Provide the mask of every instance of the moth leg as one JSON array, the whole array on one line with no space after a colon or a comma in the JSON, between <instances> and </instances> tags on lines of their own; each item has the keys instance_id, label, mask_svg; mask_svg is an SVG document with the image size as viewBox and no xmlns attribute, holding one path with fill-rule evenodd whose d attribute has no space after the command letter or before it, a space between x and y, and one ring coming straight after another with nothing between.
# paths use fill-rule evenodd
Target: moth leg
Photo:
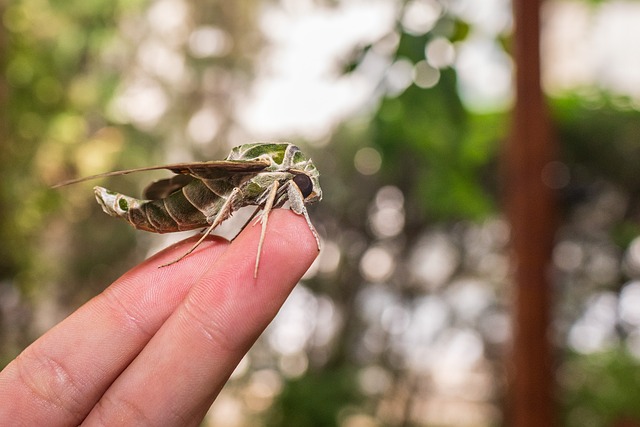
<instances>
[{"instance_id":1,"label":"moth leg","mask_svg":"<svg viewBox=\"0 0 640 427\"><path fill-rule=\"evenodd\" d=\"M185 253L176 259L168 263L158 266L161 267L165 267L176 263L180 261L193 252L205 239L211 232L214 228L215 228L213 223L209 228L206 229L206 231L198 241Z\"/></svg>"},{"instance_id":2,"label":"moth leg","mask_svg":"<svg viewBox=\"0 0 640 427\"><path fill-rule=\"evenodd\" d=\"M254 278L257 278L257 274L258 270L261 253L263 244L266 234L268 219L269 214L273 206L277 193L279 185L279 181L274 181L272 185L264 206L264 210L260 218L261 225L262 225L260 238L257 251L255 267L254 274Z\"/></svg>"},{"instance_id":3,"label":"moth leg","mask_svg":"<svg viewBox=\"0 0 640 427\"><path fill-rule=\"evenodd\" d=\"M248 219L240 229L240 231L230 240L232 241L247 227L256 216L258 213L263 207L261 206L257 206L257 207Z\"/></svg>"},{"instance_id":4,"label":"moth leg","mask_svg":"<svg viewBox=\"0 0 640 427\"><path fill-rule=\"evenodd\" d=\"M210 226L206 230L198 241L185 253L181 256L174 260L166 264L159 266L164 267L174 264L183 259L194 251L205 239L210 233L226 219L231 215L232 209L232 203L237 196L240 191L238 187L234 188L229 196L223 205Z\"/></svg>"},{"instance_id":5,"label":"moth leg","mask_svg":"<svg viewBox=\"0 0 640 427\"><path fill-rule=\"evenodd\" d=\"M282 186L279 186L276 192L275 200L273 204L272 208L278 208L283 206L286 201L286 197L283 197L286 193L288 187L288 183ZM240 231L230 240L233 241L237 237L244 228L246 228L261 210L264 209L265 199L264 203L259 203L255 210L253 212L248 219L240 229ZM268 193L267 198L270 197ZM258 219L256 223L260 220Z\"/></svg>"},{"instance_id":6,"label":"moth leg","mask_svg":"<svg viewBox=\"0 0 640 427\"><path fill-rule=\"evenodd\" d=\"M309 228L316 240L317 246L319 251L321 246L320 241L319 235L316 230L311 221L304 203L304 199L302 194L299 188L295 185L289 184L287 190L288 196L288 200L290 204L291 208L295 213L299 215L303 215L306 221Z\"/></svg>"}]
</instances>

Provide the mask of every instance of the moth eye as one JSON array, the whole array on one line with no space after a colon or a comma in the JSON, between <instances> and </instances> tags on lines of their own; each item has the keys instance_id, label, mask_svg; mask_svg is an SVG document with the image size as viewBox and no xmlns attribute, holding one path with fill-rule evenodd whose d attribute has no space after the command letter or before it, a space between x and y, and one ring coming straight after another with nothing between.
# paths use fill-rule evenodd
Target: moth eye
<instances>
[{"instance_id":1,"label":"moth eye","mask_svg":"<svg viewBox=\"0 0 640 427\"><path fill-rule=\"evenodd\" d=\"M307 175L303 174L296 174L293 179L294 182L300 190L304 198L308 197L312 193L313 189L313 185L311 179Z\"/></svg>"}]
</instances>

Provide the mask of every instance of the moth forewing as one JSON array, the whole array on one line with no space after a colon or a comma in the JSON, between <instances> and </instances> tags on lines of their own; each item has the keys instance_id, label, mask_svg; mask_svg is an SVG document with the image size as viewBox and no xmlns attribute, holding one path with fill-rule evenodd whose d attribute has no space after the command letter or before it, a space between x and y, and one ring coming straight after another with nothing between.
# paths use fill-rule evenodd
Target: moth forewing
<instances>
[{"instance_id":1,"label":"moth forewing","mask_svg":"<svg viewBox=\"0 0 640 427\"><path fill-rule=\"evenodd\" d=\"M253 277L257 276L261 252L266 235L269 212L274 208L281 207L288 201L294 213L303 215L320 248L319 236L312 224L305 205L321 200L322 194L319 182L319 174L313 163L295 145L287 143L253 143L234 147L225 160L204 162L184 163L111 172L63 182L53 187L58 187L97 178L161 169L166 169L176 173L174 177L154 182L145 189L145 199L137 199L96 186L94 190L97 201L107 214L124 219L137 229L160 233L166 233L203 228L207 229L200 240L183 255L167 265L173 264L193 252L208 234L240 208L253 205L257 207L251 219L261 210L259 218L262 227Z\"/></svg>"}]
</instances>

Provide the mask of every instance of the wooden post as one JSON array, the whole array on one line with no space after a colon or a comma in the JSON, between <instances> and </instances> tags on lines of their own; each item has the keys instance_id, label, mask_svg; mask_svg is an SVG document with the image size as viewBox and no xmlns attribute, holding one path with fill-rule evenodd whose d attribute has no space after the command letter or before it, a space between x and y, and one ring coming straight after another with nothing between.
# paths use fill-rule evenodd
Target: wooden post
<instances>
[{"instance_id":1,"label":"wooden post","mask_svg":"<svg viewBox=\"0 0 640 427\"><path fill-rule=\"evenodd\" d=\"M516 98L510 134L505 152L505 202L512 233L511 245L514 272L513 341L512 353L507 360L509 367L509 406L506 424L516 427L548 427L556 424L553 387L554 383L554 374L549 336L551 305L550 265L556 224L555 217L556 210L553 190L544 183L542 178L544 169L556 154L540 80L540 0L513 0L514 25L514 50Z\"/></svg>"}]
</instances>

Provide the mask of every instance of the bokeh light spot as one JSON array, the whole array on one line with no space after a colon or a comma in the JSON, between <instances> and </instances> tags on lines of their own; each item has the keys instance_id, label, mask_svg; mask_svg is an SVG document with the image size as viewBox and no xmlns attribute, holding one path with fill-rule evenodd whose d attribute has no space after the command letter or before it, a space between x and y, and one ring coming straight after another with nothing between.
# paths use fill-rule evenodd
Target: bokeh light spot
<instances>
[{"instance_id":1,"label":"bokeh light spot","mask_svg":"<svg viewBox=\"0 0 640 427\"><path fill-rule=\"evenodd\" d=\"M206 144L211 142L215 137L218 132L220 125L220 121L215 111L211 108L205 107L196 112L191 118L187 126L187 131L192 140L199 144Z\"/></svg>"},{"instance_id":2,"label":"bokeh light spot","mask_svg":"<svg viewBox=\"0 0 640 427\"><path fill-rule=\"evenodd\" d=\"M432 29L442 12L442 7L440 3L434 0L412 0L407 3L402 18L402 25L407 32L414 35L422 35Z\"/></svg>"},{"instance_id":3,"label":"bokeh light spot","mask_svg":"<svg viewBox=\"0 0 640 427\"><path fill-rule=\"evenodd\" d=\"M455 59L455 50L453 44L447 39L443 37L437 37L427 44L425 51L425 56L428 63L435 68L444 68L452 65Z\"/></svg>"},{"instance_id":4,"label":"bokeh light spot","mask_svg":"<svg viewBox=\"0 0 640 427\"><path fill-rule=\"evenodd\" d=\"M423 60L416 64L413 70L413 80L416 85L421 88L426 89L433 87L437 84L440 78L440 71L436 68L432 67L428 62Z\"/></svg>"},{"instance_id":5,"label":"bokeh light spot","mask_svg":"<svg viewBox=\"0 0 640 427\"><path fill-rule=\"evenodd\" d=\"M231 39L227 33L221 29L210 26L201 26L191 33L188 44L192 55L199 58L214 57L219 57L227 55L231 50L233 44Z\"/></svg>"},{"instance_id":6,"label":"bokeh light spot","mask_svg":"<svg viewBox=\"0 0 640 427\"><path fill-rule=\"evenodd\" d=\"M411 84L413 79L414 67L412 62L405 58L400 58L391 65L388 70L386 76L386 83L388 92L391 97L394 97L400 94Z\"/></svg>"},{"instance_id":7,"label":"bokeh light spot","mask_svg":"<svg viewBox=\"0 0 640 427\"><path fill-rule=\"evenodd\" d=\"M570 171L566 164L558 161L551 161L544 166L542 170L542 180L545 185L552 189L560 189L565 187L569 184L570 178Z\"/></svg>"},{"instance_id":8,"label":"bokeh light spot","mask_svg":"<svg viewBox=\"0 0 640 427\"><path fill-rule=\"evenodd\" d=\"M354 165L357 171L364 175L372 175L378 172L382 164L382 157L380 153L374 148L370 147L363 147L357 151L354 157Z\"/></svg>"},{"instance_id":9,"label":"bokeh light spot","mask_svg":"<svg viewBox=\"0 0 640 427\"><path fill-rule=\"evenodd\" d=\"M387 249L378 246L368 249L363 256L360 263L360 269L363 276L370 281L383 281L390 277L395 267L395 261L393 257Z\"/></svg>"},{"instance_id":10,"label":"bokeh light spot","mask_svg":"<svg viewBox=\"0 0 640 427\"><path fill-rule=\"evenodd\" d=\"M629 283L624 286L620 294L619 303L619 315L622 321L628 324L636 327L640 327L640 281L635 280Z\"/></svg>"},{"instance_id":11,"label":"bokeh light spot","mask_svg":"<svg viewBox=\"0 0 640 427\"><path fill-rule=\"evenodd\" d=\"M393 237L399 234L404 227L405 222L404 203L404 196L401 190L394 186L384 186L376 193L375 203L369 219L372 230L378 237L383 238Z\"/></svg>"},{"instance_id":12,"label":"bokeh light spot","mask_svg":"<svg viewBox=\"0 0 640 427\"><path fill-rule=\"evenodd\" d=\"M553 260L556 267L563 271L569 272L577 270L582 264L584 260L584 250L579 244L569 241L560 241L555 247L553 251Z\"/></svg>"}]
</instances>

